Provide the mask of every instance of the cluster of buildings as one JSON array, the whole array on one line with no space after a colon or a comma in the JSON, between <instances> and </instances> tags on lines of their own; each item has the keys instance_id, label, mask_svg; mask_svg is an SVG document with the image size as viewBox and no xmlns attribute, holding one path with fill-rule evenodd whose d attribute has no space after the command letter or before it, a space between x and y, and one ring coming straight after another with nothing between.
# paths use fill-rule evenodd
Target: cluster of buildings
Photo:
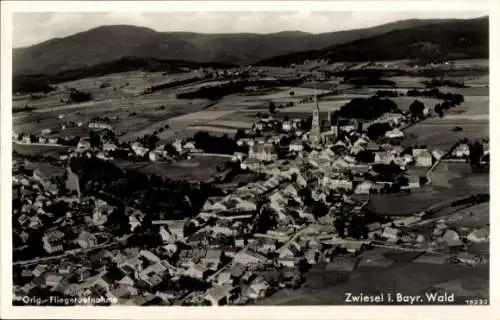
<instances>
[{"instance_id":1,"label":"cluster of buildings","mask_svg":"<svg viewBox=\"0 0 500 320\"><path fill-rule=\"evenodd\" d=\"M56 177L45 174L41 170L21 171L16 164L13 180L14 255L36 245L45 250L42 256L15 259L15 292L17 296L29 295L33 289L42 288L52 293L72 297L104 297L125 305L213 305L246 304L273 294L280 289L301 287L308 266L317 265L329 271L350 272L361 265L390 266L393 262L366 249L375 246L435 252L439 252L444 247L455 251L454 257L461 263L477 262L476 256L468 257L463 249L467 244L488 241L489 230L451 230L444 221L438 221L431 235L410 230L425 221L425 213L370 221L365 218L370 193L388 192L393 184L408 190L420 188L422 177L409 175L403 183L400 178L410 166L429 168L442 156L442 152L425 148L404 148L396 142L401 136L399 127L404 121L400 115L381 119L394 125L385 143L370 141L359 123L335 124L321 120L317 99L310 131L301 129L299 120L276 121L269 118L258 121L253 130L269 129L270 134L244 138L237 141L238 146L248 146L248 153L236 152L233 160L239 162L242 169L260 173L264 180L243 184L224 196L208 198L197 217L185 220L155 220L144 226L145 215L140 210L127 208L129 232L118 238L108 231L107 222L116 208L102 199L80 194L78 178L69 168L64 179L66 193L61 192ZM160 146L152 150L137 140L125 149L111 141L103 141L101 150L96 150L87 138L78 142L74 155L94 151L102 159L109 160L113 152L122 149L133 155L158 161L168 157L174 148L177 153L197 152L193 142L174 141L169 147ZM148 247L131 242L135 235L154 236L160 244ZM395 167L400 171L396 175L379 174L380 168ZM356 236L349 230L358 227L364 231ZM110 130L97 124L91 128ZM342 219L344 230L336 223ZM41 237L31 238L36 233Z\"/></svg>"}]
</instances>

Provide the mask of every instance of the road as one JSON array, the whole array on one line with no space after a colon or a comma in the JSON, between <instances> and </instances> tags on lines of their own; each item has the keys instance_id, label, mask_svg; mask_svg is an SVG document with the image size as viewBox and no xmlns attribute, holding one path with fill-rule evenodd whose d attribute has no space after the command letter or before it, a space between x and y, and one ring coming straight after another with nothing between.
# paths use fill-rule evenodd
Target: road
<instances>
[{"instance_id":1,"label":"road","mask_svg":"<svg viewBox=\"0 0 500 320\"><path fill-rule=\"evenodd\" d=\"M194 156L199 156L214 157L218 157L232 159L232 155L224 154L208 153L192 152L194 153L189 153L189 155Z\"/></svg>"},{"instance_id":2,"label":"road","mask_svg":"<svg viewBox=\"0 0 500 320\"><path fill-rule=\"evenodd\" d=\"M25 266L50 261L55 259L59 260L69 256L73 256L85 253L88 253L92 251L107 248L119 244L119 242L126 241L131 235L126 236L111 243L102 244L88 249L81 249L77 251L73 251L58 255L55 255L47 257L43 257L35 259L30 260L20 261L13 262L13 266Z\"/></svg>"}]
</instances>

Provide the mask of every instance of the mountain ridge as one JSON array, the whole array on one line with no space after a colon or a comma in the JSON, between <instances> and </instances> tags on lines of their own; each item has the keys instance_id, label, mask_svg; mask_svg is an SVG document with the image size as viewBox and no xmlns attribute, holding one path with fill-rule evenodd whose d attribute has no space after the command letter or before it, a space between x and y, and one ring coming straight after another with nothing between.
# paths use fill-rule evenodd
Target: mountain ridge
<instances>
[{"instance_id":1,"label":"mountain ridge","mask_svg":"<svg viewBox=\"0 0 500 320\"><path fill-rule=\"evenodd\" d=\"M65 71L93 66L132 56L143 59L174 60L192 61L198 63L221 63L239 65L253 64L270 58L304 51L304 47L310 50L323 50L324 48L381 35L393 31L413 28L431 23L466 21L459 19L433 19L429 20L409 19L389 23L369 28L314 34L298 31L287 31L265 34L250 33L220 34L181 32L159 32L150 28L125 25L102 26L61 38L54 38L35 45L13 50L13 74L55 74Z\"/></svg>"}]
</instances>

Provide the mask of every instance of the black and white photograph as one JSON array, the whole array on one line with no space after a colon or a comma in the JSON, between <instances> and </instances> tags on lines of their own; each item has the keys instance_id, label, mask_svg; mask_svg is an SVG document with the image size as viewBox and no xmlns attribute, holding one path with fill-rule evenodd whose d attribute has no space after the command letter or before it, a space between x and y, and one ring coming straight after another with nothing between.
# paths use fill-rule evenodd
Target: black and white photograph
<instances>
[{"instance_id":1,"label":"black and white photograph","mask_svg":"<svg viewBox=\"0 0 500 320\"><path fill-rule=\"evenodd\" d=\"M96 11L24 10L11 13L11 87L1 84L10 100L2 104L2 165L8 156L10 183L2 183L2 193L8 193L9 204L2 202L2 224L8 223L10 234L2 234L2 251L9 247L10 265L2 261L2 270L10 268L12 287L7 287L10 307L152 307L241 306L245 307L300 306L490 306L490 14L487 7L468 2L469 10L432 10L432 4L419 10L372 10L361 7L350 10L284 7L268 11L261 0L253 10L202 10L100 10Z\"/></svg>"}]
</instances>

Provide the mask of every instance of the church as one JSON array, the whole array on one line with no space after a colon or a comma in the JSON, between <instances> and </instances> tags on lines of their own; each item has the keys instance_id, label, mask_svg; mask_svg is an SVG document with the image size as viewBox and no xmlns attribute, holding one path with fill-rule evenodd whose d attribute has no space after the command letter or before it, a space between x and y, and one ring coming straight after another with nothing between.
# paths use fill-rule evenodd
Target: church
<instances>
[{"instance_id":1,"label":"church","mask_svg":"<svg viewBox=\"0 0 500 320\"><path fill-rule=\"evenodd\" d=\"M312 114L312 120L310 133L309 137L310 141L313 146L318 146L326 144L334 143L338 135L338 124L332 125L331 120L331 114L329 110L326 119L320 119L320 112L319 105L316 92L315 91L314 100L315 102L313 107Z\"/></svg>"}]
</instances>

